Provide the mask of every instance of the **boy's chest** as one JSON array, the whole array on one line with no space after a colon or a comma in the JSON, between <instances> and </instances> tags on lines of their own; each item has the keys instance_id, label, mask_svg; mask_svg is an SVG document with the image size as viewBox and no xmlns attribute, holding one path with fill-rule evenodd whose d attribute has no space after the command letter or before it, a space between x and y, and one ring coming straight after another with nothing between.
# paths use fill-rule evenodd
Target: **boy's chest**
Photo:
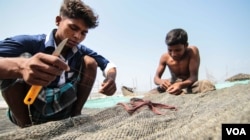
<instances>
[{"instance_id":1,"label":"boy's chest","mask_svg":"<svg viewBox=\"0 0 250 140\"><path fill-rule=\"evenodd\" d=\"M189 73L189 61L187 60L183 60L179 61L171 60L173 61L168 61L167 63L168 67L172 73L175 73L177 75L185 75Z\"/></svg>"},{"instance_id":2,"label":"boy's chest","mask_svg":"<svg viewBox=\"0 0 250 140\"><path fill-rule=\"evenodd\" d=\"M189 59L180 60L176 61L176 60L171 59L166 62L169 68L170 67L176 68L174 67L181 68L185 68L189 66Z\"/></svg>"}]
</instances>

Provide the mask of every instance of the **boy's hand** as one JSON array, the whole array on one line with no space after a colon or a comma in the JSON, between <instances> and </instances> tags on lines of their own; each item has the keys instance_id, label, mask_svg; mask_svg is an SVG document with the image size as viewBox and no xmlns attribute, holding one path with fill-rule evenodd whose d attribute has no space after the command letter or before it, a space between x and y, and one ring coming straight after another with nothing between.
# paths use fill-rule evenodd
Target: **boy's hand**
<instances>
[{"instance_id":1,"label":"boy's hand","mask_svg":"<svg viewBox=\"0 0 250 140\"><path fill-rule=\"evenodd\" d=\"M104 94L110 96L114 94L117 88L116 89L116 84L114 80L111 78L106 78L103 82L101 86L102 86L100 90L99 91L99 92Z\"/></svg>"},{"instance_id":2,"label":"boy's hand","mask_svg":"<svg viewBox=\"0 0 250 140\"><path fill-rule=\"evenodd\" d=\"M178 83L175 83L168 87L167 91L168 93L178 95L182 92L181 88L180 83L176 82Z\"/></svg>"},{"instance_id":3,"label":"boy's hand","mask_svg":"<svg viewBox=\"0 0 250 140\"><path fill-rule=\"evenodd\" d=\"M163 80L162 79L162 84L161 82L160 87L166 90L169 89L167 88L171 86L171 82L167 79Z\"/></svg>"},{"instance_id":4,"label":"boy's hand","mask_svg":"<svg viewBox=\"0 0 250 140\"><path fill-rule=\"evenodd\" d=\"M64 70L66 71L70 70L70 67L58 57L42 53L38 53L36 54L30 58L26 58L28 59L22 64L20 64L21 73L24 80L26 82L31 85L39 85L46 86L52 82L56 77L57 76L61 75Z\"/></svg>"}]
</instances>

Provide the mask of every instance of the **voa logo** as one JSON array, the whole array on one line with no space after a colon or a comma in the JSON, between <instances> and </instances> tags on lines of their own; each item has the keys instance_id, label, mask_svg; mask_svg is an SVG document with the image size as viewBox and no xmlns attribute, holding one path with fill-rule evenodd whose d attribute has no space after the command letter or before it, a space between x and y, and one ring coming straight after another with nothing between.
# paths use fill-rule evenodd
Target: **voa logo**
<instances>
[{"instance_id":1,"label":"voa logo","mask_svg":"<svg viewBox=\"0 0 250 140\"><path fill-rule=\"evenodd\" d=\"M232 135L230 134L235 135L246 135L246 132L244 128L238 129L240 128L226 128L226 131L228 135Z\"/></svg>"}]
</instances>

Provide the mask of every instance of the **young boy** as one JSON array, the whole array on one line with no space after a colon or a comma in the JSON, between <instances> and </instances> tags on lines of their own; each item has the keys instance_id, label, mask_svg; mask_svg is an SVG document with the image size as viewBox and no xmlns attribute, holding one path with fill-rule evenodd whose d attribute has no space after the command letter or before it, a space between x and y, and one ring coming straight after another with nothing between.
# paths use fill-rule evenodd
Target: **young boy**
<instances>
[{"instance_id":1,"label":"young boy","mask_svg":"<svg viewBox=\"0 0 250 140\"><path fill-rule=\"evenodd\" d=\"M113 95L116 90L116 85L115 81L116 77L116 69L115 65L105 58L94 51L80 44L85 38L89 29L94 28L98 26L98 17L88 5L79 0L64 0L64 1L60 9L60 14L55 19L57 29L53 29L49 35L42 34L36 35L22 35L16 36L0 41L0 74L2 95L9 106L8 114L11 121L21 127L26 127L34 124L38 124L80 115L82 108L86 101L91 91L95 80L98 66L104 73L105 79L99 92L108 95ZM32 105L28 105L24 104L24 99L32 85L41 85L43 87L35 101ZM59 57L51 55L61 41L68 38L67 42ZM19 57L24 54L28 57Z\"/></svg>"},{"instance_id":2,"label":"young boy","mask_svg":"<svg viewBox=\"0 0 250 140\"><path fill-rule=\"evenodd\" d=\"M194 93L203 92L210 90L214 90L215 88L213 84L211 82L207 81L199 81L198 83L198 76L200 61L200 57L198 48L195 46L188 46L188 36L186 31L182 29L173 29L167 34L166 39L165 41L168 47L168 51L161 56L159 64L155 74L154 81L156 85L160 86L157 88L159 92L165 92L165 91L171 94L179 94L183 92L183 88L187 90L184 92L190 92ZM168 67L171 74L171 79L163 79L161 78L163 73L164 72L166 67ZM209 87L205 89L204 88L204 87ZM203 85L205 84L206 86Z\"/></svg>"}]
</instances>

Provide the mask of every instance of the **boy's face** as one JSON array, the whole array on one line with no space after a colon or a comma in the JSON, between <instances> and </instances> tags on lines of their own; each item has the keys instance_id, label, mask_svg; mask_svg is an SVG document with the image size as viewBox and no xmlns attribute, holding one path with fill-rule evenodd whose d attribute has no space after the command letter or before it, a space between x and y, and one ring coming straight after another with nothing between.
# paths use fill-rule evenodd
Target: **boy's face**
<instances>
[{"instance_id":1,"label":"boy's face","mask_svg":"<svg viewBox=\"0 0 250 140\"><path fill-rule=\"evenodd\" d=\"M176 44L178 45L174 45L168 46L168 52L171 57L175 60L181 60L183 57L185 53L187 46L183 44Z\"/></svg>"},{"instance_id":2,"label":"boy's face","mask_svg":"<svg viewBox=\"0 0 250 140\"><path fill-rule=\"evenodd\" d=\"M84 40L88 32L88 28L82 19L73 19L65 17L58 16L56 19L56 23L58 27L56 34L56 39L60 41L59 42L66 38L70 38L69 39L67 43L67 46L71 48L76 46Z\"/></svg>"}]
</instances>

